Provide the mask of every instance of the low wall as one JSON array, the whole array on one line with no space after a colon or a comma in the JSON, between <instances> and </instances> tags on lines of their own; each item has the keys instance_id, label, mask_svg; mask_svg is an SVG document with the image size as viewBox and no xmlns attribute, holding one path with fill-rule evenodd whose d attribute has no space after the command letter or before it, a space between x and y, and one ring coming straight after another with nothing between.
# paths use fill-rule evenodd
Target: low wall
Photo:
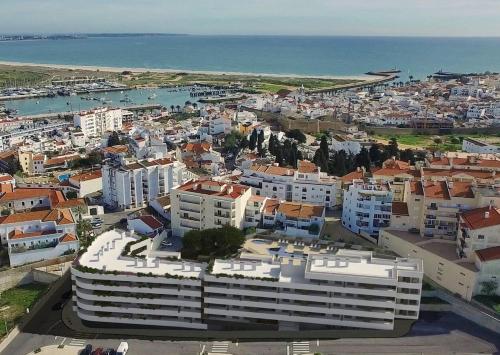
<instances>
[{"instance_id":1,"label":"low wall","mask_svg":"<svg viewBox=\"0 0 500 355\"><path fill-rule=\"evenodd\" d=\"M31 283L35 281L34 279L32 270L37 268L44 267L63 263L74 260L74 255L69 255L49 260L46 260L10 269L2 272L0 272L0 292L7 290L18 285L22 285Z\"/></svg>"}]
</instances>

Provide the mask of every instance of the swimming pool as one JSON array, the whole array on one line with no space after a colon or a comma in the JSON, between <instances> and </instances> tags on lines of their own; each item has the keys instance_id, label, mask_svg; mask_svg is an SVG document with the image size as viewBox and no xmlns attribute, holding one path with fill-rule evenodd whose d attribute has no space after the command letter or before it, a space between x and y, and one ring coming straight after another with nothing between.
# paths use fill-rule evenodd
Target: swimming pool
<instances>
[{"instance_id":1,"label":"swimming pool","mask_svg":"<svg viewBox=\"0 0 500 355\"><path fill-rule=\"evenodd\" d=\"M268 241L260 239L254 239L253 238L252 243L257 244L268 244Z\"/></svg>"},{"instance_id":2,"label":"swimming pool","mask_svg":"<svg viewBox=\"0 0 500 355\"><path fill-rule=\"evenodd\" d=\"M68 181L71 175L68 172L67 174L63 174L58 176L58 180L61 182L66 181Z\"/></svg>"}]
</instances>

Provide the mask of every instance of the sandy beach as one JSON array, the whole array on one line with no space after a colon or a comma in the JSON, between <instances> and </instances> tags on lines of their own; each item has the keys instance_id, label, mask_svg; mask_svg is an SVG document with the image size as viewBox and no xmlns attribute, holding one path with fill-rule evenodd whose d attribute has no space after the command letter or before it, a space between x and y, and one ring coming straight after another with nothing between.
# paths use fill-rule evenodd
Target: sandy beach
<instances>
[{"instance_id":1,"label":"sandy beach","mask_svg":"<svg viewBox=\"0 0 500 355\"><path fill-rule=\"evenodd\" d=\"M192 70L171 69L149 68L138 68L116 67L95 66L77 65L54 64L40 63L31 63L4 61L0 61L0 65L14 66L33 67L58 69L75 70L101 71L106 72L120 73L124 71L129 71L135 73L153 72L158 73L182 73L208 75L232 75L256 77L293 78L309 78L316 79L339 80L375 81L383 78L382 76L368 75L344 76L328 75L309 75L287 74L250 73L242 72L231 72Z\"/></svg>"}]
</instances>

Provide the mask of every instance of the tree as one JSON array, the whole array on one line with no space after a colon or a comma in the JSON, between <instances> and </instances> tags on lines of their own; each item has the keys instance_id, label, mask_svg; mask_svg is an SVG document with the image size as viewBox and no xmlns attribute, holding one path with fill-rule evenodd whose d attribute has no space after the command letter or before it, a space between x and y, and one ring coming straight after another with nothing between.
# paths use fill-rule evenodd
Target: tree
<instances>
[{"instance_id":1,"label":"tree","mask_svg":"<svg viewBox=\"0 0 500 355\"><path fill-rule=\"evenodd\" d=\"M226 225L221 228L216 228L201 230L192 230L186 233L183 238L183 247L181 251L182 258L193 259L197 259L201 257L212 259L219 257L225 258L230 257L237 252L242 246L245 240L242 230L228 225Z\"/></svg>"},{"instance_id":2,"label":"tree","mask_svg":"<svg viewBox=\"0 0 500 355\"><path fill-rule=\"evenodd\" d=\"M176 111L179 112L180 112L180 107L181 109L180 105L176 105Z\"/></svg>"},{"instance_id":3,"label":"tree","mask_svg":"<svg viewBox=\"0 0 500 355\"><path fill-rule=\"evenodd\" d=\"M378 166L380 166L382 165L381 158L381 153L379 144L375 143L374 142L370 148L369 153L371 162Z\"/></svg>"},{"instance_id":4,"label":"tree","mask_svg":"<svg viewBox=\"0 0 500 355\"><path fill-rule=\"evenodd\" d=\"M252 133L249 140L249 149L253 151L255 150L257 142L257 132L255 128L252 132Z\"/></svg>"},{"instance_id":5,"label":"tree","mask_svg":"<svg viewBox=\"0 0 500 355\"><path fill-rule=\"evenodd\" d=\"M390 143L386 146L385 150L389 156L390 157L398 157L399 155L399 150L397 140L395 137L392 137L389 142Z\"/></svg>"},{"instance_id":6,"label":"tree","mask_svg":"<svg viewBox=\"0 0 500 355\"><path fill-rule=\"evenodd\" d=\"M360 152L356 155L355 160L357 168L358 167L364 167L366 171L370 171L371 162L368 150L364 147L363 147Z\"/></svg>"},{"instance_id":7,"label":"tree","mask_svg":"<svg viewBox=\"0 0 500 355\"><path fill-rule=\"evenodd\" d=\"M8 160L6 172L13 176L19 171L22 170L19 160L15 158L13 158Z\"/></svg>"},{"instance_id":8,"label":"tree","mask_svg":"<svg viewBox=\"0 0 500 355\"><path fill-rule=\"evenodd\" d=\"M115 131L113 131L109 137L108 139L107 146L110 147L121 144L120 143L120 139L118 133Z\"/></svg>"},{"instance_id":9,"label":"tree","mask_svg":"<svg viewBox=\"0 0 500 355\"><path fill-rule=\"evenodd\" d=\"M243 138L241 134L237 131L232 131L227 135L225 136L224 143L224 148L227 150L233 150L237 148L240 144L242 138Z\"/></svg>"},{"instance_id":10,"label":"tree","mask_svg":"<svg viewBox=\"0 0 500 355\"><path fill-rule=\"evenodd\" d=\"M321 138L320 145L320 149L323 153L324 156L327 160L329 157L329 147L328 143L327 138L324 134Z\"/></svg>"},{"instance_id":11,"label":"tree","mask_svg":"<svg viewBox=\"0 0 500 355\"><path fill-rule=\"evenodd\" d=\"M343 176L348 173L347 160L347 155L345 151L344 150L340 150L340 151L335 152L332 159L329 163L328 166L328 170L329 174L335 175L338 176Z\"/></svg>"},{"instance_id":12,"label":"tree","mask_svg":"<svg viewBox=\"0 0 500 355\"><path fill-rule=\"evenodd\" d=\"M283 166L283 154L282 147L283 146L279 145L276 147L275 154L275 164L276 162L279 166Z\"/></svg>"},{"instance_id":13,"label":"tree","mask_svg":"<svg viewBox=\"0 0 500 355\"><path fill-rule=\"evenodd\" d=\"M173 113L175 108L175 106L174 105L170 105L171 112Z\"/></svg>"},{"instance_id":14,"label":"tree","mask_svg":"<svg viewBox=\"0 0 500 355\"><path fill-rule=\"evenodd\" d=\"M262 130L259 131L257 138L257 146L258 150L262 150L262 146L265 138L264 137L264 131Z\"/></svg>"},{"instance_id":15,"label":"tree","mask_svg":"<svg viewBox=\"0 0 500 355\"><path fill-rule=\"evenodd\" d=\"M244 149L248 147L249 146L249 142L247 138L248 137L242 137L240 141L239 147L241 148L239 149Z\"/></svg>"},{"instance_id":16,"label":"tree","mask_svg":"<svg viewBox=\"0 0 500 355\"><path fill-rule=\"evenodd\" d=\"M498 282L495 280L488 280L490 281L485 281L481 282L481 294L488 296L494 296L498 287Z\"/></svg>"},{"instance_id":17,"label":"tree","mask_svg":"<svg viewBox=\"0 0 500 355\"><path fill-rule=\"evenodd\" d=\"M78 238L82 247L85 248L89 246L91 242L91 237L92 227L88 219L82 219L81 215L80 213L79 219L76 230Z\"/></svg>"},{"instance_id":18,"label":"tree","mask_svg":"<svg viewBox=\"0 0 500 355\"><path fill-rule=\"evenodd\" d=\"M400 159L404 161L410 162L411 165L414 165L416 160L415 155L412 149L405 149L404 151L400 151Z\"/></svg>"},{"instance_id":19,"label":"tree","mask_svg":"<svg viewBox=\"0 0 500 355\"><path fill-rule=\"evenodd\" d=\"M268 147L269 152L273 155L275 155L275 148L276 140L275 136L271 133L269 140Z\"/></svg>"},{"instance_id":20,"label":"tree","mask_svg":"<svg viewBox=\"0 0 500 355\"><path fill-rule=\"evenodd\" d=\"M300 143L305 143L306 141L306 137L302 131L298 129L294 129L289 131L286 133L286 136L290 138L295 139Z\"/></svg>"},{"instance_id":21,"label":"tree","mask_svg":"<svg viewBox=\"0 0 500 355\"><path fill-rule=\"evenodd\" d=\"M313 162L319 167L320 167L321 171L328 171L328 161L323 152L321 149L317 149L313 158Z\"/></svg>"}]
</instances>

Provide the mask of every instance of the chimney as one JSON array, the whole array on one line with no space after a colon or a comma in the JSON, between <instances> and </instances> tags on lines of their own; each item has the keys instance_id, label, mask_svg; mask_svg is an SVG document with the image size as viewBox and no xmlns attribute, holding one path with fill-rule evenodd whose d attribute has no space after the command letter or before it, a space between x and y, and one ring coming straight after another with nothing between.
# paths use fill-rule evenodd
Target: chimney
<instances>
[{"instance_id":1,"label":"chimney","mask_svg":"<svg viewBox=\"0 0 500 355\"><path fill-rule=\"evenodd\" d=\"M484 214L484 218L487 219L490 217L490 212L488 211L487 210Z\"/></svg>"}]
</instances>

